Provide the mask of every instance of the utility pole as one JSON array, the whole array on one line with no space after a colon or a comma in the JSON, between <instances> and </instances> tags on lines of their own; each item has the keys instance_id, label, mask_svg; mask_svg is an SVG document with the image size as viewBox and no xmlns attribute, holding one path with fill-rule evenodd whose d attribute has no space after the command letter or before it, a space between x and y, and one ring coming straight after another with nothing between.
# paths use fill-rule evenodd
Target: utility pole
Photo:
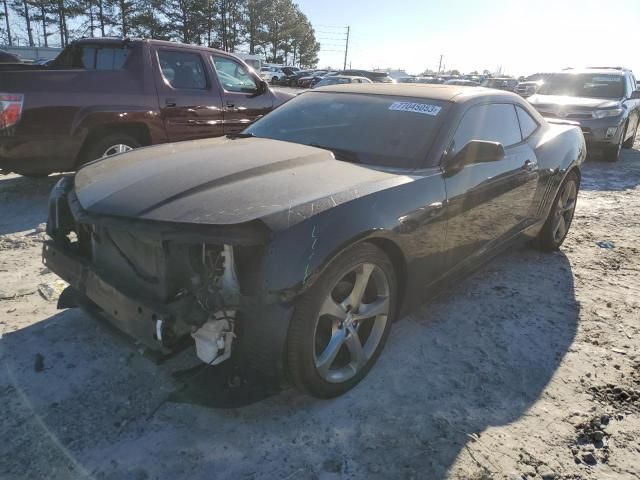
<instances>
[{"instance_id":1,"label":"utility pole","mask_svg":"<svg viewBox=\"0 0 640 480\"><path fill-rule=\"evenodd\" d=\"M3 0L4 8L4 14L6 22L6 27L8 39L8 45L12 47L12 40L10 28L9 17L7 5L7 0Z\"/></svg>"},{"instance_id":2,"label":"utility pole","mask_svg":"<svg viewBox=\"0 0 640 480\"><path fill-rule=\"evenodd\" d=\"M441 69L443 57L442 53L440 56L440 58L438 70L438 76L439 76Z\"/></svg>"},{"instance_id":3,"label":"utility pole","mask_svg":"<svg viewBox=\"0 0 640 480\"><path fill-rule=\"evenodd\" d=\"M346 70L347 58L349 41L350 27L351 26L347 26L347 32L345 48L345 52L344 61L343 70Z\"/></svg>"}]
</instances>

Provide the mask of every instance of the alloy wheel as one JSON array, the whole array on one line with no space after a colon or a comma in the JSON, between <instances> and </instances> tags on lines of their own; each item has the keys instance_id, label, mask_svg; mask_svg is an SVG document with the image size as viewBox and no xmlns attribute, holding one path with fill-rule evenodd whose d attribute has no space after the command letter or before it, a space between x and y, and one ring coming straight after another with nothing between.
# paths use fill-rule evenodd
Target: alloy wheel
<instances>
[{"instance_id":1,"label":"alloy wheel","mask_svg":"<svg viewBox=\"0 0 640 480\"><path fill-rule=\"evenodd\" d=\"M559 242L564 238L568 231L575 210L577 195L577 187L575 181L570 181L565 183L561 194L558 199L555 215L553 231L554 241Z\"/></svg>"},{"instance_id":2,"label":"alloy wheel","mask_svg":"<svg viewBox=\"0 0 640 480\"><path fill-rule=\"evenodd\" d=\"M344 275L332 289L320 308L314 332L314 359L317 372L325 380L332 383L341 383L349 380L365 367L375 352L384 334L390 311L390 292L389 281L381 268L371 263L364 263L355 267Z\"/></svg>"},{"instance_id":3,"label":"alloy wheel","mask_svg":"<svg viewBox=\"0 0 640 480\"><path fill-rule=\"evenodd\" d=\"M116 144L107 148L104 152L101 158L105 158L116 154L127 152L133 149L131 146L124 144Z\"/></svg>"}]
</instances>

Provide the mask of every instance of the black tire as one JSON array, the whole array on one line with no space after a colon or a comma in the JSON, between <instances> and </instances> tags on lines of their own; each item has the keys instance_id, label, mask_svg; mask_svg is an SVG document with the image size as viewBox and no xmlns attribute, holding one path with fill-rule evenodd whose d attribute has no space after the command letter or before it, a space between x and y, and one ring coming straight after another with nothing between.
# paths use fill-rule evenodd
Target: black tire
<instances>
[{"instance_id":1,"label":"black tire","mask_svg":"<svg viewBox=\"0 0 640 480\"><path fill-rule=\"evenodd\" d=\"M122 145L126 146L132 149L142 146L141 142L134 137L125 133L111 133L103 137L95 139L88 147L81 161L81 164L104 157L106 152L113 146Z\"/></svg>"},{"instance_id":2,"label":"black tire","mask_svg":"<svg viewBox=\"0 0 640 480\"><path fill-rule=\"evenodd\" d=\"M331 398L342 394L352 388L363 379L375 363L384 346L395 316L397 296L397 283L393 265L384 252L371 243L361 243L347 249L337 256L313 285L298 301L289 327L286 350L289 373L294 385L302 391L319 398ZM362 365L353 369L355 373L343 381L329 381L323 377L316 365L317 359L316 352L321 324L330 316L320 314L322 307L329 298L333 299L334 292L343 286L350 275L357 275L356 270L372 265L374 269L367 277L365 292L374 293L375 299L371 303L363 302L358 305L374 305L386 298L386 313L357 321L355 327L357 342L361 349L361 353L369 348L369 353L362 357ZM329 368L345 353L354 361L348 341L343 340L335 350L337 354L327 364L325 376L344 369L350 373L351 363L334 370ZM345 325L349 322L345 319L342 327L334 327L336 332L342 329L346 339L352 338L351 334L352 330ZM380 296L377 283L383 279L382 274L386 282L385 295ZM347 302L353 294L357 280L354 280L352 288L346 288L347 296L343 301ZM328 351L335 332L322 349L320 357ZM356 316L361 312L359 307L353 310ZM372 278L374 289L370 291ZM366 293L360 297L365 299Z\"/></svg>"},{"instance_id":3,"label":"black tire","mask_svg":"<svg viewBox=\"0 0 640 480\"><path fill-rule=\"evenodd\" d=\"M623 139L626 134L626 129L627 127L626 124L618 142L614 145L608 146L604 151L604 159L609 162L617 162L619 159L622 147L623 147Z\"/></svg>"},{"instance_id":4,"label":"black tire","mask_svg":"<svg viewBox=\"0 0 640 480\"><path fill-rule=\"evenodd\" d=\"M273 78L272 76L271 84L273 85L277 85L278 81L278 77L274 76Z\"/></svg>"},{"instance_id":5,"label":"black tire","mask_svg":"<svg viewBox=\"0 0 640 480\"><path fill-rule=\"evenodd\" d=\"M567 175L556 195L546 221L534 242L534 246L542 251L548 252L557 251L564 241L571 225L575 210L579 188L579 177L575 171L571 171ZM568 187L569 189L572 183L576 193L573 197L573 205L571 209L563 212L564 232L559 232L557 223L558 221L559 210L566 208L568 205L561 205L561 200Z\"/></svg>"},{"instance_id":6,"label":"black tire","mask_svg":"<svg viewBox=\"0 0 640 480\"><path fill-rule=\"evenodd\" d=\"M630 149L633 148L638 131L638 125L637 125L633 134L630 138L623 142L622 147L626 149Z\"/></svg>"}]
</instances>

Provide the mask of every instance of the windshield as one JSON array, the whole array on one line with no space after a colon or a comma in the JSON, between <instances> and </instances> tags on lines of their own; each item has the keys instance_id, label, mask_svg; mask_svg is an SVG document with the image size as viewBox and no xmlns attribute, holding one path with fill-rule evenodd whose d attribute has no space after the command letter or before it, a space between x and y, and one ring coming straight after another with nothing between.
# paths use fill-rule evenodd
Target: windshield
<instances>
[{"instance_id":1,"label":"windshield","mask_svg":"<svg viewBox=\"0 0 640 480\"><path fill-rule=\"evenodd\" d=\"M448 110L448 103L431 99L359 94L324 92L308 92L296 97L247 128L245 132L261 137L325 147L334 150L337 159L372 165L402 168L417 168L421 166L441 124Z\"/></svg>"},{"instance_id":2,"label":"windshield","mask_svg":"<svg viewBox=\"0 0 640 480\"><path fill-rule=\"evenodd\" d=\"M538 93L544 95L561 95L592 98L607 98L618 99L623 97L624 93L624 78L622 75L602 74L584 74L558 73L549 76L539 90Z\"/></svg>"}]
</instances>

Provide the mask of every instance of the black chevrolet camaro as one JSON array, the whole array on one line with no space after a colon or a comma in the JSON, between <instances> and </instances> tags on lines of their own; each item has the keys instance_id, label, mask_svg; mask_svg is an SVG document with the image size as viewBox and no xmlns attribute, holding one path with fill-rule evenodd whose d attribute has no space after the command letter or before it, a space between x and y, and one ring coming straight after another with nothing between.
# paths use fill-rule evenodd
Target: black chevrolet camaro
<instances>
[{"instance_id":1,"label":"black chevrolet camaro","mask_svg":"<svg viewBox=\"0 0 640 480\"><path fill-rule=\"evenodd\" d=\"M277 385L289 382L317 397L331 397L343 393L362 380L378 358L394 320L515 241L527 241L547 252L560 247L571 224L580 182L580 166L587 154L581 130L570 124L549 123L516 94L482 88L433 85L370 85L327 86L298 96L233 137L147 147L88 164L73 177L63 177L51 194L44 263L71 284L60 298L60 307L99 306L112 323L151 349L168 354L193 336L198 357L209 365L236 360Z\"/></svg>"}]
</instances>

